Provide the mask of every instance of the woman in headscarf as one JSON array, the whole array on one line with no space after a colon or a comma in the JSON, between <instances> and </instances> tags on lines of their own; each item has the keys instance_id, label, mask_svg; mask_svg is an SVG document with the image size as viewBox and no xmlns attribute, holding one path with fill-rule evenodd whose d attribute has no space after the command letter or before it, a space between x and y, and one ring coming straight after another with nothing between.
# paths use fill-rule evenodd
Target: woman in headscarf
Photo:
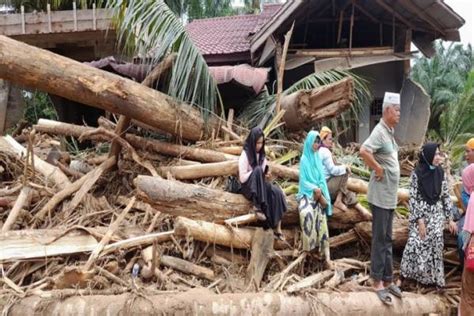
<instances>
[{"instance_id":1,"label":"woman in headscarf","mask_svg":"<svg viewBox=\"0 0 474 316\"><path fill-rule=\"evenodd\" d=\"M331 199L334 204L334 206L344 211L348 211L348 207L352 207L359 211L362 216L368 220L372 220L372 214L358 202L356 194L347 188L347 182L351 173L350 167L345 165L336 165L331 151L333 146L333 139L332 132L328 127L323 126L320 132L321 141L322 141L321 147L319 150L319 154L322 161L323 169Z\"/></svg>"},{"instance_id":2,"label":"woman in headscarf","mask_svg":"<svg viewBox=\"0 0 474 316\"><path fill-rule=\"evenodd\" d=\"M332 216L332 211L331 200L318 151L321 145L321 139L317 131L310 131L307 136L304 143L303 153L300 162L299 191L297 196L300 221L302 232L303 250L310 251L318 247L320 253L324 255L327 265L332 268L329 247L329 237L327 223L327 216Z\"/></svg>"},{"instance_id":3,"label":"woman in headscarf","mask_svg":"<svg viewBox=\"0 0 474 316\"><path fill-rule=\"evenodd\" d=\"M445 222L449 222L450 233L456 234L456 225L453 221L451 212L452 206L444 171L440 165L442 159L440 155L439 145L435 143L427 143L422 148L417 166L411 176L411 181L409 207L410 211L409 220L409 237L403 253L401 264L401 278L410 278L426 285L433 285L440 289L445 286L443 255L444 240L443 233Z\"/></svg>"},{"instance_id":4,"label":"woman in headscarf","mask_svg":"<svg viewBox=\"0 0 474 316\"><path fill-rule=\"evenodd\" d=\"M468 247L474 231L474 164L470 164L463 172L462 177L464 189L470 194L470 196L466 211L465 220L462 233L466 235L464 249L465 251ZM474 272L469 270L465 264L462 276L462 283L461 300L459 308L459 315L463 316L472 315L474 312Z\"/></svg>"},{"instance_id":5,"label":"woman in headscarf","mask_svg":"<svg viewBox=\"0 0 474 316\"><path fill-rule=\"evenodd\" d=\"M276 229L275 233L279 239L283 239L281 228L281 219L286 211L287 207L285 195L279 187L265 180L271 177L265 154L265 141L263 132L261 128L255 127L250 132L245 142L242 153L239 159L239 179L242 185L241 192L248 200L252 201L253 205L257 208L257 213L261 219L265 220L265 228L271 228Z\"/></svg>"}]
</instances>

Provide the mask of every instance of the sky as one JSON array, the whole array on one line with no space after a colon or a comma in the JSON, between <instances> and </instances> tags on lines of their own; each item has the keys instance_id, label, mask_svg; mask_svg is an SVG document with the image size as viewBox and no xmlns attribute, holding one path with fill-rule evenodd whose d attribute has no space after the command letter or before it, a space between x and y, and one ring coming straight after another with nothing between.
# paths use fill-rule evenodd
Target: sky
<instances>
[{"instance_id":1,"label":"sky","mask_svg":"<svg viewBox=\"0 0 474 316\"><path fill-rule=\"evenodd\" d=\"M448 5L465 20L465 24L460 30L461 39L461 43L474 45L474 0L443 0Z\"/></svg>"}]
</instances>

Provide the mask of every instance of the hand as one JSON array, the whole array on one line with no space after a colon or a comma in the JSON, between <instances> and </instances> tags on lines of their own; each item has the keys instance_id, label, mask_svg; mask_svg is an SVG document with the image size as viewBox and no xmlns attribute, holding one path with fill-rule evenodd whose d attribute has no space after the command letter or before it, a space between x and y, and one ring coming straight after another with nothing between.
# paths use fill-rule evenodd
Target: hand
<instances>
[{"instance_id":1,"label":"hand","mask_svg":"<svg viewBox=\"0 0 474 316\"><path fill-rule=\"evenodd\" d=\"M426 237L426 227L423 219L419 219L418 221L419 231L419 235L421 240L424 240Z\"/></svg>"},{"instance_id":2,"label":"hand","mask_svg":"<svg viewBox=\"0 0 474 316\"><path fill-rule=\"evenodd\" d=\"M346 171L349 176L352 175L351 167L348 165L346 165Z\"/></svg>"},{"instance_id":3,"label":"hand","mask_svg":"<svg viewBox=\"0 0 474 316\"><path fill-rule=\"evenodd\" d=\"M321 196L321 190L320 188L316 188L315 190L314 188L314 199L315 201L319 201L319 200Z\"/></svg>"},{"instance_id":4,"label":"hand","mask_svg":"<svg viewBox=\"0 0 474 316\"><path fill-rule=\"evenodd\" d=\"M381 181L383 179L384 175L384 169L379 165L375 170L375 178L377 181Z\"/></svg>"},{"instance_id":5,"label":"hand","mask_svg":"<svg viewBox=\"0 0 474 316\"><path fill-rule=\"evenodd\" d=\"M448 228L451 234L456 235L457 233L457 227L456 223L452 220L450 220L448 226Z\"/></svg>"},{"instance_id":6,"label":"hand","mask_svg":"<svg viewBox=\"0 0 474 316\"><path fill-rule=\"evenodd\" d=\"M265 176L268 180L272 180L273 179L273 175L269 170L265 175Z\"/></svg>"}]
</instances>

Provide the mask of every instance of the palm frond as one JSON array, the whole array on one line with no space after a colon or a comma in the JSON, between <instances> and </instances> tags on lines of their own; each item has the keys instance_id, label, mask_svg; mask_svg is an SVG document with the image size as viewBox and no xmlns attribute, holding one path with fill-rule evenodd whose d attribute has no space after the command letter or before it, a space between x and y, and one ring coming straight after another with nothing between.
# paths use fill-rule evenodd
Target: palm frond
<instances>
[{"instance_id":1,"label":"palm frond","mask_svg":"<svg viewBox=\"0 0 474 316\"><path fill-rule=\"evenodd\" d=\"M132 56L140 55L153 65L170 53L177 52L177 58L174 64L168 85L168 90L164 92L177 99L194 105L200 108L205 118L216 110L218 92L216 83L210 74L208 67L204 59L187 34L183 25L177 17L162 0L137 0L133 1L121 0L107 0L107 7L112 9L119 41L122 45L126 54Z\"/></svg>"}]
</instances>

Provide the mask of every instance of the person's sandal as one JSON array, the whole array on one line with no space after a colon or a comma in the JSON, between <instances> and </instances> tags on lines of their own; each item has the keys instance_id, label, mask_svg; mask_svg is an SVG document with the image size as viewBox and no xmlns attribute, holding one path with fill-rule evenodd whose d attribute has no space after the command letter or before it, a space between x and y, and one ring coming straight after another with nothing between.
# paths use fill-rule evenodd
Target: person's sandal
<instances>
[{"instance_id":1,"label":"person's sandal","mask_svg":"<svg viewBox=\"0 0 474 316\"><path fill-rule=\"evenodd\" d=\"M378 290L376 292L377 295L380 300L385 304L389 306L393 305L392 299L389 293L389 290L385 288L384 289Z\"/></svg>"},{"instance_id":2,"label":"person's sandal","mask_svg":"<svg viewBox=\"0 0 474 316\"><path fill-rule=\"evenodd\" d=\"M387 288L389 292L390 293L396 297L400 299L404 298L401 290L397 285L393 284L392 284L387 287Z\"/></svg>"}]
</instances>

